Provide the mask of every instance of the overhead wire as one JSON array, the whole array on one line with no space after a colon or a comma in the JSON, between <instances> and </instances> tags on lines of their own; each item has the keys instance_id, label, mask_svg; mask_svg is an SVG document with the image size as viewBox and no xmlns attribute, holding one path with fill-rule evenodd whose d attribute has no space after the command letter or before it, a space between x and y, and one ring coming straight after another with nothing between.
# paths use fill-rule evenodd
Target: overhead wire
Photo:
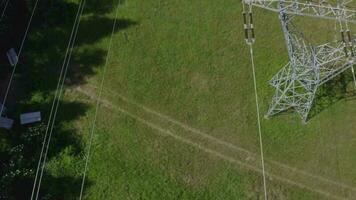
<instances>
[{"instance_id":1,"label":"overhead wire","mask_svg":"<svg viewBox=\"0 0 356 200\"><path fill-rule=\"evenodd\" d=\"M118 13L119 7L121 3L121 0L118 0L118 4L116 8L116 12L111 34L110 38L109 45L106 57L105 66L104 64L104 69L101 80L100 85L99 93L96 104L94 116L91 127L90 134L89 144L86 157L84 170L82 178L82 182L80 192L79 200L83 199L82 198L85 184L86 175L88 168L89 161L91 153L91 148L92 146L95 129L99 107L99 106L101 102L102 93L105 81L105 76L107 72L107 67L109 60L111 50L112 46L113 37L116 29L117 23Z\"/></svg>"},{"instance_id":2,"label":"overhead wire","mask_svg":"<svg viewBox=\"0 0 356 200\"><path fill-rule=\"evenodd\" d=\"M257 119L258 125L259 139L260 147L261 161L263 180L264 194L265 200L267 200L267 195L266 176L265 168L264 157L263 142L262 135L262 131L260 117L259 100L257 90L257 83L255 70L254 57L253 49L252 44L249 45L250 51L250 57L251 61L253 78L255 95L256 107Z\"/></svg>"},{"instance_id":3,"label":"overhead wire","mask_svg":"<svg viewBox=\"0 0 356 200\"><path fill-rule=\"evenodd\" d=\"M257 91L257 85L256 74L254 57L253 50L253 44L255 41L255 34L253 22L252 11L252 6L250 1L249 5L248 16L247 15L244 1L242 0L242 13L244 20L244 24L245 38L246 42L250 49L250 56L252 71L254 88L257 118L257 122L259 138L260 148L261 159L262 175L263 183L264 195L264 199L267 200L267 193L266 174L264 158L263 147L262 130L261 126L260 109Z\"/></svg>"},{"instance_id":4,"label":"overhead wire","mask_svg":"<svg viewBox=\"0 0 356 200\"><path fill-rule=\"evenodd\" d=\"M5 2L4 8L3 9L1 13L0 22L2 22L3 18L5 15L5 13L9 4L10 0L4 0Z\"/></svg>"},{"instance_id":5,"label":"overhead wire","mask_svg":"<svg viewBox=\"0 0 356 200\"><path fill-rule=\"evenodd\" d=\"M38 198L45 165L51 139L54 125L62 92L65 78L66 78L67 72L69 65L71 56L73 51L74 43L75 43L79 27L80 21L85 5L86 0L81 0L79 4L75 20L72 29L68 43L65 56L63 62L58 80L54 98L52 104L49 118L44 138L42 145L40 156L37 167L36 172L35 178L31 195L31 200L35 199L37 200Z\"/></svg>"},{"instance_id":6,"label":"overhead wire","mask_svg":"<svg viewBox=\"0 0 356 200\"><path fill-rule=\"evenodd\" d=\"M245 5L243 0L242 1L243 13L244 23L245 39L250 51L250 56L252 71L254 87L255 99L257 117L257 121L259 137L260 152L261 158L262 175L263 181L264 195L264 199L266 200L268 199L267 194L266 174L265 169L264 156L263 143L262 132L260 116L259 101L257 88L257 84L254 59L253 45L255 41L255 35L253 21L252 10L252 6L250 2L249 7L248 15L247 16Z\"/></svg>"},{"instance_id":7,"label":"overhead wire","mask_svg":"<svg viewBox=\"0 0 356 200\"><path fill-rule=\"evenodd\" d=\"M23 48L25 41L26 41L29 30L32 23L32 22L39 0L36 0L33 9L31 13L30 18L25 31L24 35L22 39L17 57L16 63L14 64L7 87L5 93L0 110L0 116L2 116L5 106L8 96L13 80L16 70L18 63L18 59L20 58Z\"/></svg>"}]
</instances>

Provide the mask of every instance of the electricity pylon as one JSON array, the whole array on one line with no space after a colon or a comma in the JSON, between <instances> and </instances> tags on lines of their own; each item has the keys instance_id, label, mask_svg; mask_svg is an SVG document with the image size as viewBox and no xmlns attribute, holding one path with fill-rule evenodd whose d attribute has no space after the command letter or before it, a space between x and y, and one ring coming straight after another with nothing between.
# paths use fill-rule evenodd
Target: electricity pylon
<instances>
[{"instance_id":1,"label":"electricity pylon","mask_svg":"<svg viewBox=\"0 0 356 200\"><path fill-rule=\"evenodd\" d=\"M355 85L356 85L355 75L353 66L356 61L355 56L355 46L352 39L348 23L356 23L356 11L346 7L350 1L339 1L336 6L330 3L326 0L321 1L299 0L242 0L250 7L249 16L244 11L246 41L254 41L254 35L252 17L252 6L263 8L271 11L278 12L287 47L289 57L289 61L269 82L275 89L275 94L266 116L267 118L286 110L293 108L298 112L304 122L306 122L316 94L318 87L335 77L346 70L351 69L354 77ZM341 36L340 42L336 41L319 45L311 44L305 37L293 24L293 20L295 16L305 16L335 20L339 25Z\"/></svg>"}]
</instances>

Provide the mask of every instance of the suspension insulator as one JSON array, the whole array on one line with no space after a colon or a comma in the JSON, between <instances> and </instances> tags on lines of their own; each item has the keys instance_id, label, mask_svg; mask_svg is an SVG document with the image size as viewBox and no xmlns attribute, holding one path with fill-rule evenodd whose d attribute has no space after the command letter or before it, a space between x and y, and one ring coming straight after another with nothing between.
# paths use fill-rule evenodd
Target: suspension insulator
<instances>
[{"instance_id":1,"label":"suspension insulator","mask_svg":"<svg viewBox=\"0 0 356 200\"><path fill-rule=\"evenodd\" d=\"M255 34L253 20L253 16L251 10L249 13L249 22L250 26L251 38L250 38L252 43L255 42Z\"/></svg>"},{"instance_id":2,"label":"suspension insulator","mask_svg":"<svg viewBox=\"0 0 356 200\"><path fill-rule=\"evenodd\" d=\"M242 14L243 16L244 27L244 31L246 43L251 45L251 44L255 42L255 34L253 22L253 17L251 9L251 6L248 13L243 10Z\"/></svg>"},{"instance_id":3,"label":"suspension insulator","mask_svg":"<svg viewBox=\"0 0 356 200\"><path fill-rule=\"evenodd\" d=\"M347 32L348 40L348 44L350 49L350 53L353 58L354 56L353 43L351 34L350 30L345 31Z\"/></svg>"},{"instance_id":4,"label":"suspension insulator","mask_svg":"<svg viewBox=\"0 0 356 200\"><path fill-rule=\"evenodd\" d=\"M348 53L346 45L344 45L344 46L343 50L344 48L345 57L348 57Z\"/></svg>"},{"instance_id":5,"label":"suspension insulator","mask_svg":"<svg viewBox=\"0 0 356 200\"><path fill-rule=\"evenodd\" d=\"M351 35L350 30L345 31L347 32L348 40L350 42L352 42L352 38Z\"/></svg>"},{"instance_id":6,"label":"suspension insulator","mask_svg":"<svg viewBox=\"0 0 356 200\"><path fill-rule=\"evenodd\" d=\"M346 43L344 32L343 30L340 31L341 35L341 36L343 43Z\"/></svg>"},{"instance_id":7,"label":"suspension insulator","mask_svg":"<svg viewBox=\"0 0 356 200\"><path fill-rule=\"evenodd\" d=\"M349 56L348 53L347 45L344 31L345 30L341 30L340 32L343 44L344 54L345 52L345 57L348 57Z\"/></svg>"},{"instance_id":8,"label":"suspension insulator","mask_svg":"<svg viewBox=\"0 0 356 200\"><path fill-rule=\"evenodd\" d=\"M251 38L254 43L255 40L255 32L253 27L252 25L251 32Z\"/></svg>"},{"instance_id":9,"label":"suspension insulator","mask_svg":"<svg viewBox=\"0 0 356 200\"><path fill-rule=\"evenodd\" d=\"M247 19L246 12L244 12L242 13L243 17L244 25L248 26L247 25Z\"/></svg>"},{"instance_id":10,"label":"suspension insulator","mask_svg":"<svg viewBox=\"0 0 356 200\"><path fill-rule=\"evenodd\" d=\"M350 45L351 56L354 57L355 56L354 52L353 47L354 46Z\"/></svg>"},{"instance_id":11,"label":"suspension insulator","mask_svg":"<svg viewBox=\"0 0 356 200\"><path fill-rule=\"evenodd\" d=\"M252 12L249 12L249 20L250 24L253 24L253 17Z\"/></svg>"},{"instance_id":12,"label":"suspension insulator","mask_svg":"<svg viewBox=\"0 0 356 200\"><path fill-rule=\"evenodd\" d=\"M245 12L241 13L243 14L244 26L245 40L248 41L249 39L248 27L247 22L247 16Z\"/></svg>"}]
</instances>

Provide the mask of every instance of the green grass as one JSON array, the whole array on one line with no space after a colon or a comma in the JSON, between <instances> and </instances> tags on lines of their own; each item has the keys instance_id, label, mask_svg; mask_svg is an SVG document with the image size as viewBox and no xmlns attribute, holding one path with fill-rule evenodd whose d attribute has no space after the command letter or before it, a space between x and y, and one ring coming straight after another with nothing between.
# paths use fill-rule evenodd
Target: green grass
<instances>
[{"instance_id":1,"label":"green grass","mask_svg":"<svg viewBox=\"0 0 356 200\"><path fill-rule=\"evenodd\" d=\"M149 0L129 0L120 5L118 29L114 36L113 47L110 57L103 98L114 105L108 107L100 106L85 194L85 199L263 199L262 175L255 170L244 167L241 163L260 169L259 146L253 85L248 49L244 42L242 27L240 2L231 0L221 1L206 0L188 1L172 0L168 2ZM355 190L331 182L343 183L352 187L356 185L355 128L356 101L341 99L314 116L307 124L302 124L300 118L294 113L284 113L268 120L262 119L262 129L266 167L268 174L267 187L269 199L329 199L328 194L343 198L349 198L355 195ZM254 9L258 42L254 45L259 95L262 114L266 112L273 93L267 82L287 61L288 58L277 14ZM107 49L112 20L88 20L79 29L79 44L73 57L73 63L79 66L79 73L84 72L83 88L95 96L98 91L93 86L98 86L103 72L105 53ZM72 133L84 137L82 147L87 143L96 104L86 96L73 89L66 92L66 101L76 101L91 105L80 117L69 123ZM72 158L71 149L64 149L61 154L49 162L48 173L54 176L79 176L83 165L82 155ZM249 151L248 153L207 138L213 137ZM149 111L138 104L179 121L181 125ZM113 18L115 10L105 11L104 16ZM194 127L208 136L204 137L187 127ZM76 59L87 52L95 52L84 59ZM284 165L302 170L297 172L291 170ZM131 102L121 99L118 95L128 98ZM87 18L97 16L93 11ZM100 53L100 61L94 56Z\"/></svg>"}]
</instances>

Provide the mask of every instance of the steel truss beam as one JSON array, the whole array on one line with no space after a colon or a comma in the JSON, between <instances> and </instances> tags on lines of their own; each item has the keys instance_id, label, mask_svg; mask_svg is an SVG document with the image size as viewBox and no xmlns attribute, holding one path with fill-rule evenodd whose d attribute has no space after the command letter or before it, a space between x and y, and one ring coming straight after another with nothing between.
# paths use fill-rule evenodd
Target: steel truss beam
<instances>
[{"instance_id":1,"label":"steel truss beam","mask_svg":"<svg viewBox=\"0 0 356 200\"><path fill-rule=\"evenodd\" d=\"M254 6L260 7L271 11L278 12L283 12L289 15L297 15L315 17L334 20L342 14L341 21L347 21L352 23L356 23L356 11L349 9L345 8L346 4L351 1L346 2L345 0L342 5L334 5L329 3L328 4L326 0L322 1L300 0L245 0L246 4L250 4ZM283 5L283 7L280 7L281 2Z\"/></svg>"},{"instance_id":2,"label":"steel truss beam","mask_svg":"<svg viewBox=\"0 0 356 200\"><path fill-rule=\"evenodd\" d=\"M301 0L276 0L272 1L254 0L245 0L245 2L251 6L256 6L278 12L287 46L289 58L289 62L270 80L270 84L275 88L275 93L268 111L265 117L270 117L283 111L293 108L298 112L304 122L306 122L316 94L318 87L348 69L353 69L353 66L356 62L354 55L355 46L351 38L350 30L348 28L348 22L356 22L356 11L345 8L347 2L343 2L335 7L325 1L317 3L311 1ZM295 15L318 17L319 18L337 20L340 24L340 29L342 36L342 41L318 45L311 45L298 31L294 26L292 22ZM346 34L342 27L343 23L347 27Z\"/></svg>"}]
</instances>

